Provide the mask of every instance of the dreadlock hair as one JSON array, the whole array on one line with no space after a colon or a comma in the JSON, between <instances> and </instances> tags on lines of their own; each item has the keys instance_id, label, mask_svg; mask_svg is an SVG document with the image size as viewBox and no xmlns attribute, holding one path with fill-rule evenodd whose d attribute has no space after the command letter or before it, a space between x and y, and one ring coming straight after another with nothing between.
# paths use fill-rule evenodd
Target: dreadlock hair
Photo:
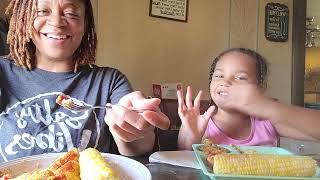
<instances>
[{"instance_id":1,"label":"dreadlock hair","mask_svg":"<svg viewBox=\"0 0 320 180\"><path fill-rule=\"evenodd\" d=\"M7 37L7 42L9 45L9 51L10 49L9 57L14 60L15 64L26 69L31 70L35 67L35 53L36 47L32 41L33 25L34 20L37 14L37 0L11 0L6 10L6 14L11 16L8 34ZM96 53L97 38L95 30L93 11L92 6L90 0L80 0L84 3L85 11L85 32L80 45L74 54L73 58L75 62L75 72L79 66L88 65L91 67L95 63Z\"/></svg>"},{"instance_id":2,"label":"dreadlock hair","mask_svg":"<svg viewBox=\"0 0 320 180\"><path fill-rule=\"evenodd\" d=\"M244 54L248 56L252 59L256 61L256 67L257 83L259 87L265 90L267 87L268 66L268 64L266 60L263 56L256 52L250 49L242 48L230 48L232 49L228 49L217 56L213 61L211 65L211 67L209 75L209 88L215 68L218 61L225 55L229 53L236 52ZM215 104L212 99L211 101L211 105L215 105Z\"/></svg>"}]
</instances>

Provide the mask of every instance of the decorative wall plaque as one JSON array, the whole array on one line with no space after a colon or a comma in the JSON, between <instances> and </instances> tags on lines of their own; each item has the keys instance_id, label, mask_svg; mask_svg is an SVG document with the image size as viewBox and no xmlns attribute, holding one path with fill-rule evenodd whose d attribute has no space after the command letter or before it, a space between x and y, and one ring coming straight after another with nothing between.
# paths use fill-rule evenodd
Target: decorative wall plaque
<instances>
[{"instance_id":1,"label":"decorative wall plaque","mask_svg":"<svg viewBox=\"0 0 320 180\"><path fill-rule=\"evenodd\" d=\"M149 15L154 17L158 17L168 19L185 22L187 21L188 5L188 0L150 0Z\"/></svg>"},{"instance_id":2,"label":"decorative wall plaque","mask_svg":"<svg viewBox=\"0 0 320 180\"><path fill-rule=\"evenodd\" d=\"M265 7L265 36L267 40L278 42L283 42L287 41L288 37L289 16L289 10L287 6L283 4L275 3L268 3Z\"/></svg>"}]
</instances>

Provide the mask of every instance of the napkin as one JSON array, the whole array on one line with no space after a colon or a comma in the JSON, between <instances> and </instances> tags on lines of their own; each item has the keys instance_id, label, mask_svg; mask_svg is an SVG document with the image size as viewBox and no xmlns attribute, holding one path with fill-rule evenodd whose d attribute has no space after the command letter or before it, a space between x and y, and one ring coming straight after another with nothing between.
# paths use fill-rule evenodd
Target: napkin
<instances>
[{"instance_id":1,"label":"napkin","mask_svg":"<svg viewBox=\"0 0 320 180\"><path fill-rule=\"evenodd\" d=\"M195 155L193 151L157 151L159 152L155 152L149 156L149 162L152 163L152 162L157 163L164 163L179 166L193 168L197 169L201 169L200 165L199 165Z\"/></svg>"}]
</instances>

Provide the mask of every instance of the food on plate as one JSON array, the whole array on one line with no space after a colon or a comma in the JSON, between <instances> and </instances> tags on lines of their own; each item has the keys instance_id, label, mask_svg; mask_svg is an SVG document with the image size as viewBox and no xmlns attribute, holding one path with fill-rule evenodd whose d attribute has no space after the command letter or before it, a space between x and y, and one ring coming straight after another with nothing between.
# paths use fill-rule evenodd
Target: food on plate
<instances>
[{"instance_id":1,"label":"food on plate","mask_svg":"<svg viewBox=\"0 0 320 180\"><path fill-rule=\"evenodd\" d=\"M207 159L208 163L212 166L213 164L214 156L218 154L224 154L229 153L231 152L227 149L219 146L214 143L209 139L205 139L202 141L203 145L201 146L200 146L199 150L202 151Z\"/></svg>"},{"instance_id":2,"label":"food on plate","mask_svg":"<svg viewBox=\"0 0 320 180\"><path fill-rule=\"evenodd\" d=\"M64 177L69 180L76 180L80 179L80 175L79 177L80 172L79 157L80 155L77 149L75 148L74 148L67 153L63 155L59 158L54 161L47 169L47 170L51 171L58 177Z\"/></svg>"},{"instance_id":3,"label":"food on plate","mask_svg":"<svg viewBox=\"0 0 320 180\"><path fill-rule=\"evenodd\" d=\"M33 172L27 173L25 173L13 179L18 180L23 180L30 179L34 180L51 179L56 179L56 178L53 172L45 170L38 170ZM7 178L10 179L12 178Z\"/></svg>"},{"instance_id":4,"label":"food on plate","mask_svg":"<svg viewBox=\"0 0 320 180\"><path fill-rule=\"evenodd\" d=\"M6 171L0 171L0 180L3 180L12 179L11 172L8 170L4 170Z\"/></svg>"},{"instance_id":5,"label":"food on plate","mask_svg":"<svg viewBox=\"0 0 320 180\"><path fill-rule=\"evenodd\" d=\"M203 152L206 156L212 156L218 154L224 153L228 153L231 152L227 149L219 146L215 144L210 140L209 139L205 139L204 141L203 139L203 145L199 147L201 148L199 150Z\"/></svg>"},{"instance_id":6,"label":"food on plate","mask_svg":"<svg viewBox=\"0 0 320 180\"><path fill-rule=\"evenodd\" d=\"M32 172L25 173L13 179L18 180L24 180L28 179L37 180L49 179L56 180L80 180L80 175L79 158L79 154L78 149L74 148L68 152L57 159L47 168L42 170L36 170Z\"/></svg>"},{"instance_id":7,"label":"food on plate","mask_svg":"<svg viewBox=\"0 0 320 180\"><path fill-rule=\"evenodd\" d=\"M119 179L116 173L111 167L109 163L105 161L105 160L102 156L99 151L93 148L88 148L80 153L80 159L79 157L80 167L80 175L81 179L85 179L106 180L115 180Z\"/></svg>"},{"instance_id":8,"label":"food on plate","mask_svg":"<svg viewBox=\"0 0 320 180\"><path fill-rule=\"evenodd\" d=\"M37 171L26 173L23 174L13 179L18 180L41 180L46 179L55 180L59 178L56 176L55 175L52 171L48 170L37 170ZM62 176L61 179L63 178ZM12 178L7 178L10 179Z\"/></svg>"},{"instance_id":9,"label":"food on plate","mask_svg":"<svg viewBox=\"0 0 320 180\"><path fill-rule=\"evenodd\" d=\"M68 108L72 107L74 103L72 99L68 96L63 94L60 94L56 99L56 103L64 107Z\"/></svg>"},{"instance_id":10,"label":"food on plate","mask_svg":"<svg viewBox=\"0 0 320 180\"><path fill-rule=\"evenodd\" d=\"M25 173L18 176L14 178L10 173L2 173L1 179L29 180L78 180L82 179L87 180L91 179L98 180L117 180L119 179L114 169L111 168L111 167L102 156L100 152L93 148L89 148L79 153L77 149L73 147L73 149L69 151L55 160L48 168L44 169L38 169L34 171Z\"/></svg>"},{"instance_id":11,"label":"food on plate","mask_svg":"<svg viewBox=\"0 0 320 180\"><path fill-rule=\"evenodd\" d=\"M243 150L240 148L241 147L233 144L229 144L231 145L229 146L233 148L241 154L257 154L258 152L257 151L253 149L249 149Z\"/></svg>"},{"instance_id":12,"label":"food on plate","mask_svg":"<svg viewBox=\"0 0 320 180\"><path fill-rule=\"evenodd\" d=\"M206 138L202 140L202 144L204 145L211 146L216 144L210 139Z\"/></svg>"},{"instance_id":13,"label":"food on plate","mask_svg":"<svg viewBox=\"0 0 320 180\"><path fill-rule=\"evenodd\" d=\"M214 157L214 164L213 168L214 174L246 175L269 176L281 176L304 177L309 177L315 175L317 165L315 160L310 157L306 156L281 155L259 154L220 154L215 156Z\"/></svg>"},{"instance_id":14,"label":"food on plate","mask_svg":"<svg viewBox=\"0 0 320 180\"><path fill-rule=\"evenodd\" d=\"M223 154L231 152L228 149L221 147L217 145L212 145L214 146L203 146L202 148L202 152L207 156L213 156L219 154Z\"/></svg>"}]
</instances>

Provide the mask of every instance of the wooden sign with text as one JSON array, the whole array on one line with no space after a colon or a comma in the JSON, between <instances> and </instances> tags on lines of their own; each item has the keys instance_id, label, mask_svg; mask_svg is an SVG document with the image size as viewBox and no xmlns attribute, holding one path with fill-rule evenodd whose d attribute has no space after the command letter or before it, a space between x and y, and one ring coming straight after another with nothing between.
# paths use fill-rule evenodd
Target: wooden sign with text
<instances>
[{"instance_id":1,"label":"wooden sign with text","mask_svg":"<svg viewBox=\"0 0 320 180\"><path fill-rule=\"evenodd\" d=\"M287 41L288 37L289 16L289 10L287 6L282 4L276 3L268 3L265 7L265 36L267 40L272 41L279 42L283 42Z\"/></svg>"}]
</instances>

